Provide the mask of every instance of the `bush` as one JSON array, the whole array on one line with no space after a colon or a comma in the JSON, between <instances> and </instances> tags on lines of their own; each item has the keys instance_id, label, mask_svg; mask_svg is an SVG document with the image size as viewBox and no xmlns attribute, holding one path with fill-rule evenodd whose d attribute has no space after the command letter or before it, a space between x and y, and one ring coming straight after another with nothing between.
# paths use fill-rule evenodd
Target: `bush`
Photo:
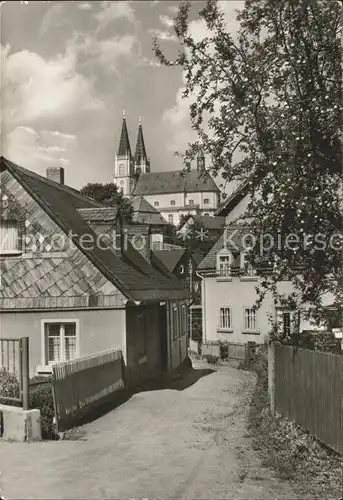
<instances>
[{"instance_id":1,"label":"bush","mask_svg":"<svg viewBox=\"0 0 343 500\"><path fill-rule=\"evenodd\" d=\"M57 435L56 428L54 422L54 417L55 415L52 388L52 385L50 381L45 381L40 385L38 385L30 390L29 399L29 405L31 409L35 408L40 410L41 416L41 430L43 439L57 439Z\"/></svg>"},{"instance_id":2,"label":"bush","mask_svg":"<svg viewBox=\"0 0 343 500\"><path fill-rule=\"evenodd\" d=\"M31 385L33 382L37 384L29 387L29 408L34 409L39 409L41 414L41 430L43 439L56 439L57 435L54 423L53 422L55 414L53 401L52 386L51 382L44 377L35 377L30 380ZM20 403L10 402L4 399L5 396L10 397L19 397L20 393L20 386L18 378L16 375L8 372L0 372L0 404L9 404L12 406L20 406Z\"/></svg>"},{"instance_id":3,"label":"bush","mask_svg":"<svg viewBox=\"0 0 343 500\"><path fill-rule=\"evenodd\" d=\"M226 341L219 341L220 351L220 357L223 361L224 360L228 359L228 342Z\"/></svg>"},{"instance_id":4,"label":"bush","mask_svg":"<svg viewBox=\"0 0 343 500\"><path fill-rule=\"evenodd\" d=\"M5 397L18 398L20 397L20 386L19 381L17 375L4 371L0 372L0 404L9 404L13 406L20 406L20 403L13 402L9 402L3 398Z\"/></svg>"}]
</instances>

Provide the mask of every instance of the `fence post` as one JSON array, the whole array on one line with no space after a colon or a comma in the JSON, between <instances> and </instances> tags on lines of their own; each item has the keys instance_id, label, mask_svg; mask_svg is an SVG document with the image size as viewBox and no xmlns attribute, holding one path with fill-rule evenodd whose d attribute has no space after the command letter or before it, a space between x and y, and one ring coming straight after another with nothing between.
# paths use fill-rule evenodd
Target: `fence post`
<instances>
[{"instance_id":1,"label":"fence post","mask_svg":"<svg viewBox=\"0 0 343 500\"><path fill-rule=\"evenodd\" d=\"M22 374L22 402L24 411L29 409L29 338L24 336L21 340L21 347L22 357L21 355L22 364L21 368Z\"/></svg>"},{"instance_id":2,"label":"fence post","mask_svg":"<svg viewBox=\"0 0 343 500\"><path fill-rule=\"evenodd\" d=\"M271 341L268 346L268 392L269 396L270 408L271 415L275 416L275 346L276 342Z\"/></svg>"}]
</instances>

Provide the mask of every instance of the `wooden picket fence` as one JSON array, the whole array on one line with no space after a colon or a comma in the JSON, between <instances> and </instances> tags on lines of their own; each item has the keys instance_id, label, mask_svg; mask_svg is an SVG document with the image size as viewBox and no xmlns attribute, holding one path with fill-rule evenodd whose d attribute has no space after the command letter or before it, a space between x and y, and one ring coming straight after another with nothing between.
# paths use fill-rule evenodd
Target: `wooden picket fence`
<instances>
[{"instance_id":1,"label":"wooden picket fence","mask_svg":"<svg viewBox=\"0 0 343 500\"><path fill-rule=\"evenodd\" d=\"M289 418L308 431L320 441L337 452L343 455L343 372L342 368L343 356L324 352L306 350L301 348L297 349L276 343L275 348L275 407L277 412Z\"/></svg>"},{"instance_id":2,"label":"wooden picket fence","mask_svg":"<svg viewBox=\"0 0 343 500\"><path fill-rule=\"evenodd\" d=\"M121 350L117 349L114 349L69 361L56 364L53 365L53 381L52 385L56 420L57 431L60 432L69 429L78 424L89 414L105 403L114 398L124 387L124 364Z\"/></svg>"}]
</instances>

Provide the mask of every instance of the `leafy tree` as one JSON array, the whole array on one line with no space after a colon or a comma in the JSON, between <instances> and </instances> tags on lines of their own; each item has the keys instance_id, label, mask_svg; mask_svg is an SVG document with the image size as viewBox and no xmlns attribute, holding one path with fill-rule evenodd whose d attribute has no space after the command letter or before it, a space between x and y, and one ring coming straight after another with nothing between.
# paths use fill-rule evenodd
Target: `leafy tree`
<instances>
[{"instance_id":1,"label":"leafy tree","mask_svg":"<svg viewBox=\"0 0 343 500\"><path fill-rule=\"evenodd\" d=\"M81 189L80 192L83 196L86 196L92 198L102 204L111 207L118 206L119 212L121 216L127 220L131 220L133 211L131 201L127 198L124 197L122 191L118 191L118 189L116 185L112 183L103 184L99 183L89 183Z\"/></svg>"},{"instance_id":2,"label":"leafy tree","mask_svg":"<svg viewBox=\"0 0 343 500\"><path fill-rule=\"evenodd\" d=\"M209 0L199 14L208 29L208 35L198 42L189 31L189 3L181 4L173 25L181 47L174 61L167 60L157 39L153 40L155 54L161 64L183 68L185 80L184 97L193 100L190 106L190 119L199 139L184 152L186 168L201 148L212 158L211 174L221 174L224 183L237 180L245 184L250 200L243 222L247 231L253 236L252 242L257 242L249 252L248 257L262 275L262 268L269 267L269 273L264 273L258 288L258 307L267 292L272 292L274 299L291 308L303 308L306 303L312 304L322 319L326 312L321 306L321 296L332 291L338 304L342 302L343 286L341 262L342 258L342 224L339 195L342 178L342 67L341 63L342 3L335 0L246 0L243 10L238 14L239 30L235 37L228 31L223 14L215 0ZM288 279L295 285L295 293L283 296L279 292L278 282ZM274 236L274 244L267 253L266 248L266 235ZM294 233L300 242L291 244L286 236Z\"/></svg>"}]
</instances>

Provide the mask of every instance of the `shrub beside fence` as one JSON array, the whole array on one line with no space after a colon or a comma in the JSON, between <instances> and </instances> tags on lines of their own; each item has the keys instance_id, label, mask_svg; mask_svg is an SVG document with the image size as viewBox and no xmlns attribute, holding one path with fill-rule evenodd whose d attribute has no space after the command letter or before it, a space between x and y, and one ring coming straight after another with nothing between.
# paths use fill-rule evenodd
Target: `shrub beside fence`
<instances>
[{"instance_id":1,"label":"shrub beside fence","mask_svg":"<svg viewBox=\"0 0 343 500\"><path fill-rule=\"evenodd\" d=\"M96 408L114 398L116 394L125 387L124 380L124 365L121 350L115 349L105 352L53 365L53 391L56 421L57 430L60 432L69 429L78 424L89 414Z\"/></svg>"},{"instance_id":2,"label":"shrub beside fence","mask_svg":"<svg viewBox=\"0 0 343 500\"><path fill-rule=\"evenodd\" d=\"M343 409L342 405L343 399L343 389L342 385L343 377L342 364L343 360L342 356L324 352L306 350L283 345L276 343L271 352L275 352L275 371L274 375L275 393L275 410L282 415L289 418L308 431L320 441L337 452L343 455Z\"/></svg>"}]
</instances>

